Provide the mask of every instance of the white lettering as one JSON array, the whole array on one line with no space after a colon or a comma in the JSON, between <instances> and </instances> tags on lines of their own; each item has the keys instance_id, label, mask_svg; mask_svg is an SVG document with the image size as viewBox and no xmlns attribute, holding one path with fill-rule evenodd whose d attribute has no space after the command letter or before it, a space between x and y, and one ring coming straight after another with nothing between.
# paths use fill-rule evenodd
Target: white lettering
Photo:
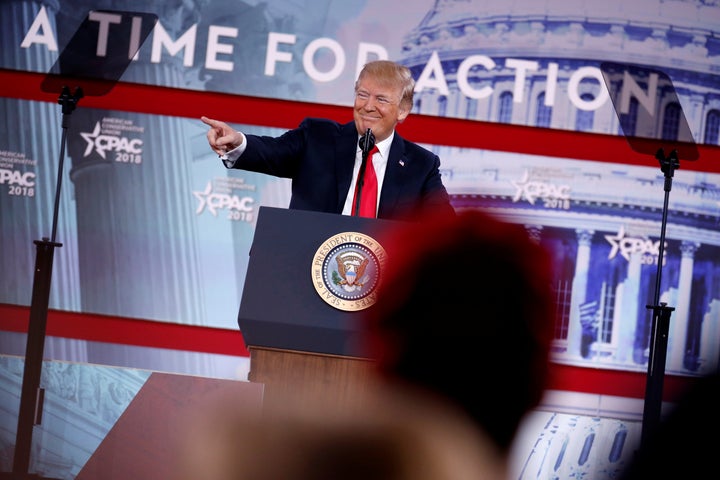
<instances>
[{"instance_id":1,"label":"white lettering","mask_svg":"<svg viewBox=\"0 0 720 480\"><path fill-rule=\"evenodd\" d=\"M142 21L142 17L133 17L132 22L130 44L129 42L128 58L132 58L134 60L138 60L139 56L138 53L140 46Z\"/></svg>"},{"instance_id":2,"label":"white lettering","mask_svg":"<svg viewBox=\"0 0 720 480\"><path fill-rule=\"evenodd\" d=\"M658 77L657 73L651 73L648 78L648 93L644 92L629 72L624 71L623 86L620 99L620 113L627 114L630 108L630 97L634 96L647 112L654 112L657 86L658 82Z\"/></svg>"},{"instance_id":3,"label":"white lettering","mask_svg":"<svg viewBox=\"0 0 720 480\"><path fill-rule=\"evenodd\" d=\"M457 81L460 91L469 98L478 99L487 98L492 94L493 90L491 86L485 86L479 89L473 89L468 82L468 75L473 66L480 65L488 70L492 70L496 65L495 63L491 58L484 55L473 55L463 60L459 67L457 74Z\"/></svg>"},{"instance_id":4,"label":"white lettering","mask_svg":"<svg viewBox=\"0 0 720 480\"><path fill-rule=\"evenodd\" d=\"M197 25L192 26L174 43L160 22L158 22L154 30L151 58L151 63L160 63L161 59L163 45L171 56L175 56L180 50L185 49L183 65L187 67L192 67L195 49Z\"/></svg>"},{"instance_id":5,"label":"white lettering","mask_svg":"<svg viewBox=\"0 0 720 480\"><path fill-rule=\"evenodd\" d=\"M586 66L579 69L571 74L568 83L568 98L575 107L581 110L588 111L595 110L605 103L609 98L609 93L605 87L602 72L596 67ZM598 92L592 100L586 101L582 99L579 90L579 86L582 80L589 77L596 80L599 84Z\"/></svg>"},{"instance_id":6,"label":"white lettering","mask_svg":"<svg viewBox=\"0 0 720 480\"><path fill-rule=\"evenodd\" d=\"M7 169L0 169L0 184L17 185L25 187L33 187L35 184L34 180L36 175L32 172L25 172L15 171Z\"/></svg>"},{"instance_id":7,"label":"white lettering","mask_svg":"<svg viewBox=\"0 0 720 480\"><path fill-rule=\"evenodd\" d=\"M510 182L516 187L516 192L513 198L513 202L517 202L524 198L531 204L535 203L536 199L553 199L570 200L571 189L569 185L555 185L547 182L537 181L531 181L529 178L529 173L525 171L522 180Z\"/></svg>"},{"instance_id":8,"label":"white lettering","mask_svg":"<svg viewBox=\"0 0 720 480\"><path fill-rule=\"evenodd\" d=\"M557 85L557 81L559 66L556 62L551 62L548 64L546 85L545 92L544 105L550 107L554 106L555 99L556 95Z\"/></svg>"},{"instance_id":9,"label":"white lettering","mask_svg":"<svg viewBox=\"0 0 720 480\"><path fill-rule=\"evenodd\" d=\"M516 69L513 97L513 103L522 103L524 100L524 93L525 89L524 87L527 71L536 71L539 67L538 62L510 58L505 61L505 66L512 69Z\"/></svg>"},{"instance_id":10,"label":"white lettering","mask_svg":"<svg viewBox=\"0 0 720 480\"><path fill-rule=\"evenodd\" d=\"M427 88L430 89L437 89L440 95L449 95L449 90L437 51L434 50L429 60L418 79L416 83L414 91L417 93Z\"/></svg>"},{"instance_id":11,"label":"white lettering","mask_svg":"<svg viewBox=\"0 0 720 480\"><path fill-rule=\"evenodd\" d=\"M659 254L660 241L653 242L652 240L645 238L632 237L626 236L624 226L622 226L616 235L605 235L605 239L610 243L612 248L608 255L608 259L613 259L618 253L629 262L632 254L649 255L656 258ZM667 248L667 242L664 242L664 248Z\"/></svg>"},{"instance_id":12,"label":"white lettering","mask_svg":"<svg viewBox=\"0 0 720 480\"><path fill-rule=\"evenodd\" d=\"M224 71L232 71L234 66L233 62L227 61L222 61L217 59L217 54L219 53L231 55L233 52L233 45L229 44L223 44L219 42L219 37L223 37L236 38L238 34L238 29L233 27L228 27L210 26L209 31L205 67L209 69Z\"/></svg>"},{"instance_id":13,"label":"white lettering","mask_svg":"<svg viewBox=\"0 0 720 480\"><path fill-rule=\"evenodd\" d=\"M198 199L199 203L195 213L199 216L206 208L213 216L217 216L219 210L225 209L246 215L253 211L253 207L255 200L251 197L240 197L236 195L232 195L221 193L213 193L212 189L212 185L209 181L204 191L194 191L193 195ZM240 217L232 215L231 218L239 219Z\"/></svg>"},{"instance_id":14,"label":"white lettering","mask_svg":"<svg viewBox=\"0 0 720 480\"><path fill-rule=\"evenodd\" d=\"M57 51L58 49L57 42L53 32L45 6L42 5L38 13L23 40L21 44L21 48L28 48L34 44L43 44L47 46L48 51Z\"/></svg>"},{"instance_id":15,"label":"white lettering","mask_svg":"<svg viewBox=\"0 0 720 480\"><path fill-rule=\"evenodd\" d=\"M296 43L296 36L291 34L285 34L270 32L268 38L268 46L267 50L264 74L267 76L275 76L275 65L277 61L288 62L288 63L292 61L292 54L287 52L281 52L277 50L280 43L292 45Z\"/></svg>"},{"instance_id":16,"label":"white lettering","mask_svg":"<svg viewBox=\"0 0 720 480\"><path fill-rule=\"evenodd\" d=\"M347 67L347 55L343 45L334 39L323 37L311 41L303 51L302 66L308 77L317 82L329 82L338 80ZM609 95L599 68L586 65L571 73L568 79L567 96L572 105L581 110L596 110L608 101ZM154 29L150 62L160 63L165 49L172 57L184 50L183 66L194 67L197 35L197 25L192 25L177 40L173 40L161 24L157 23ZM222 55L229 56L234 53L235 44L222 42L223 38L238 38L239 30L233 27L210 25L208 29L208 42L204 64L207 69L232 72L236 65L231 59L223 60ZM497 68L496 61L485 55L471 55L461 61L456 75L457 87L462 95L474 99L483 99L492 96L493 87L490 83L484 86L473 85L473 72L482 67L489 72ZM269 31L264 71L265 76L276 76L278 64L296 62L293 52L287 47L297 44L297 35ZM654 112L659 78L653 73L648 78L647 92L637 84L631 75L625 72L620 99L620 113L628 113L632 96L637 98L647 112ZM439 95L451 95L439 53L433 51L416 80L415 92L434 91ZM46 8L41 6L21 44L24 49L36 44L45 45L49 51L57 51L57 43ZM508 57L503 67L514 71L513 101L518 104L525 101L527 78L539 69L539 62ZM88 17L100 25L96 49L99 56L106 56L109 39L109 28L121 20L121 16L105 12L92 11ZM363 66L371 59L389 59L388 51L384 46L372 43L359 43L355 69L355 79ZM544 105L552 107L557 103L559 64L552 62L546 68ZM134 16L129 41L128 57L137 60L141 37L142 18ZM599 84L598 93L589 101L581 98L584 79L595 79ZM544 80L535 75L534 80L539 82Z\"/></svg>"},{"instance_id":17,"label":"white lettering","mask_svg":"<svg viewBox=\"0 0 720 480\"><path fill-rule=\"evenodd\" d=\"M319 38L312 41L306 48L303 54L303 66L305 70L312 79L321 82L328 82L334 80L339 77L345 67L346 61L345 54L340 44L335 40L328 38ZM324 48L332 52L334 60L334 65L328 72L322 72L316 68L314 61L315 55L319 50Z\"/></svg>"},{"instance_id":18,"label":"white lettering","mask_svg":"<svg viewBox=\"0 0 720 480\"><path fill-rule=\"evenodd\" d=\"M107 54L107 48L110 24L120 24L122 19L121 15L107 13L103 12L91 11L88 15L88 20L98 22L99 24L98 38L96 48L96 56L101 57L105 57Z\"/></svg>"}]
</instances>

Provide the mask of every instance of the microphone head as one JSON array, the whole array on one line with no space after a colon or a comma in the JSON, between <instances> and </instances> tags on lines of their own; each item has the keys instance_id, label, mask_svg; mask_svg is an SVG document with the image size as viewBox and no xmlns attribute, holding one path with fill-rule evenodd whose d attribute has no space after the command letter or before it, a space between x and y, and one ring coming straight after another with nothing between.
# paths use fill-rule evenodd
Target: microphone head
<instances>
[{"instance_id":1,"label":"microphone head","mask_svg":"<svg viewBox=\"0 0 720 480\"><path fill-rule=\"evenodd\" d=\"M359 140L359 144L360 148L364 151L368 151L372 149L375 144L375 137L371 130L368 127L366 134L362 135Z\"/></svg>"}]
</instances>

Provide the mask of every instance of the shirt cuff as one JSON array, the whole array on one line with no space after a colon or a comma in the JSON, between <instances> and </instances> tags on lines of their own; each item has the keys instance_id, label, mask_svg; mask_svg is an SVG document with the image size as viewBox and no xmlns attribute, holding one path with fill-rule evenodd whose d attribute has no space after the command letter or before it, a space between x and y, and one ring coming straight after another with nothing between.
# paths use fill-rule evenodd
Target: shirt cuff
<instances>
[{"instance_id":1,"label":"shirt cuff","mask_svg":"<svg viewBox=\"0 0 720 480\"><path fill-rule=\"evenodd\" d=\"M237 147L229 151L222 155L219 155L219 157L227 168L232 168L242 154L245 150L247 145L247 140L244 134L243 136L243 142Z\"/></svg>"}]
</instances>

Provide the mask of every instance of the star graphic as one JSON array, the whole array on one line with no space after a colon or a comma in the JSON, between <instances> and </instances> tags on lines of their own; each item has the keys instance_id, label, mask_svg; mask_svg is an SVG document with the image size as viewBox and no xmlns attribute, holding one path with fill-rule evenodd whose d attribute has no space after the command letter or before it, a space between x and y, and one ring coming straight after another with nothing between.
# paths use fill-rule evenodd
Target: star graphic
<instances>
[{"instance_id":1,"label":"star graphic","mask_svg":"<svg viewBox=\"0 0 720 480\"><path fill-rule=\"evenodd\" d=\"M624 238L625 234L623 225L621 225L619 230L616 235L605 235L605 239L611 244L612 248L608 256L608 260L614 258L617 254L620 248L620 241ZM624 256L623 257L629 260L628 254L624 251L620 253Z\"/></svg>"},{"instance_id":2,"label":"star graphic","mask_svg":"<svg viewBox=\"0 0 720 480\"><path fill-rule=\"evenodd\" d=\"M91 154L94 144L94 139L98 137L100 133L100 123L96 121L95 130L91 133L81 132L80 134L87 143L86 149L83 156L86 157ZM105 160L105 152L101 150L98 150L98 154Z\"/></svg>"},{"instance_id":3,"label":"star graphic","mask_svg":"<svg viewBox=\"0 0 720 480\"><path fill-rule=\"evenodd\" d=\"M522 179L519 181L513 181L509 182L516 188L515 194L512 200L514 202L518 202L522 198L525 188L528 183L529 178L529 174L527 170L525 170ZM530 196L526 194L526 198L530 204L534 204L535 199Z\"/></svg>"},{"instance_id":4,"label":"star graphic","mask_svg":"<svg viewBox=\"0 0 720 480\"><path fill-rule=\"evenodd\" d=\"M192 193L200 202L196 210L196 214L200 214L204 209L207 202L206 198L211 194L212 190L212 186L210 181L208 181L207 185L204 191L193 191ZM209 209L214 216L217 216L215 209Z\"/></svg>"}]
</instances>

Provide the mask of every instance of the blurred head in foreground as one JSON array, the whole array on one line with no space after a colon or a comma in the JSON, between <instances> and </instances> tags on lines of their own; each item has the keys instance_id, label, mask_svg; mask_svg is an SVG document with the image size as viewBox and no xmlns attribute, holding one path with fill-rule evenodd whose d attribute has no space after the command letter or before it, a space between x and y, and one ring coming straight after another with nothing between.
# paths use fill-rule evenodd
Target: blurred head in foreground
<instances>
[{"instance_id":1,"label":"blurred head in foreground","mask_svg":"<svg viewBox=\"0 0 720 480\"><path fill-rule=\"evenodd\" d=\"M392 382L421 390L448 400L463 411L507 454L524 415L539 403L547 382L549 349L552 335L550 260L547 252L531 239L523 226L504 222L479 211L469 210L450 218L439 217L406 224L392 230L382 242L389 257L383 271L376 304L367 311L369 357L375 359L382 377Z\"/></svg>"},{"instance_id":2,"label":"blurred head in foreground","mask_svg":"<svg viewBox=\"0 0 720 480\"><path fill-rule=\"evenodd\" d=\"M454 410L418 397L388 396L374 396L361 409L349 410L320 399L316 404L293 405L292 398L283 406L275 405L260 412L237 409L232 399L206 410L184 435L183 451L178 457L176 480L339 480L503 480L507 478L506 466L489 440Z\"/></svg>"},{"instance_id":3,"label":"blurred head in foreground","mask_svg":"<svg viewBox=\"0 0 720 480\"><path fill-rule=\"evenodd\" d=\"M509 451L523 416L540 402L547 380L549 347L552 333L549 259L545 251L530 239L523 226L504 223L478 211L463 211L452 217L431 217L420 223L400 223L382 234L388 261L382 270L377 303L364 312L372 377L356 391L363 401L349 405L336 401L334 396L320 394L308 403L291 394L275 402L263 404L262 412L238 408L234 398L202 410L191 431L182 436L186 452L178 456L179 480L202 478L206 480L318 480L353 479L398 480L506 480Z\"/></svg>"}]
</instances>

